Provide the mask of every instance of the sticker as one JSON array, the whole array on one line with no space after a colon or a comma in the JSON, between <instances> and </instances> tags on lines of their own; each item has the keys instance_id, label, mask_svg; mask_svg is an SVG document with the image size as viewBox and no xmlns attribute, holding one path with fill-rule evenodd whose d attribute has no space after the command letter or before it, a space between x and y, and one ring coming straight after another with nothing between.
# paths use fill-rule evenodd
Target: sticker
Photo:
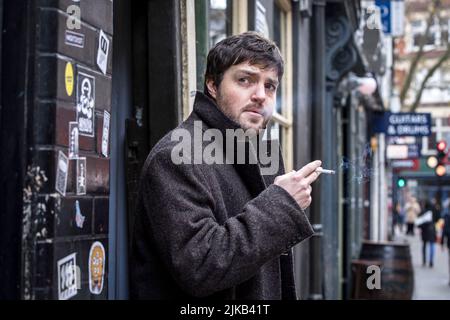
<instances>
[{"instance_id":1,"label":"sticker","mask_svg":"<svg viewBox=\"0 0 450 320\"><path fill-rule=\"evenodd\" d=\"M59 151L58 158L56 177L56 183L55 187L57 192L64 196L66 195L67 178L68 172L68 159L66 155L61 151Z\"/></svg>"},{"instance_id":2,"label":"sticker","mask_svg":"<svg viewBox=\"0 0 450 320\"><path fill-rule=\"evenodd\" d=\"M76 257L76 253L73 253L57 262L58 268L58 300L65 300L69 299L77 294L77 282L78 284L77 278Z\"/></svg>"},{"instance_id":3,"label":"sticker","mask_svg":"<svg viewBox=\"0 0 450 320\"><path fill-rule=\"evenodd\" d=\"M110 115L108 111L105 110L104 113L103 122L102 141L102 145L101 150L102 154L106 157L108 157L109 136L110 119Z\"/></svg>"},{"instance_id":4,"label":"sticker","mask_svg":"<svg viewBox=\"0 0 450 320\"><path fill-rule=\"evenodd\" d=\"M102 292L103 288L106 261L105 250L101 242L96 241L92 244L89 255L89 289L92 294L99 294Z\"/></svg>"},{"instance_id":5,"label":"sticker","mask_svg":"<svg viewBox=\"0 0 450 320\"><path fill-rule=\"evenodd\" d=\"M75 204L76 208L76 212L75 221L78 228L82 229L84 224L85 218L86 217L82 215L80 208L79 202L77 199Z\"/></svg>"},{"instance_id":6,"label":"sticker","mask_svg":"<svg viewBox=\"0 0 450 320\"><path fill-rule=\"evenodd\" d=\"M66 92L69 97L72 96L73 92L74 84L74 75L72 63L68 62L66 65L65 72L65 84Z\"/></svg>"},{"instance_id":7,"label":"sticker","mask_svg":"<svg viewBox=\"0 0 450 320\"><path fill-rule=\"evenodd\" d=\"M77 47L80 48L84 48L85 38L84 34L79 33L67 30L65 32L65 44L71 46Z\"/></svg>"},{"instance_id":8,"label":"sticker","mask_svg":"<svg viewBox=\"0 0 450 320\"><path fill-rule=\"evenodd\" d=\"M86 193L86 158L84 157L82 158L78 158L77 161L77 167L76 172L77 170L76 177L77 175L76 187L76 191L77 195L85 195Z\"/></svg>"},{"instance_id":9,"label":"sticker","mask_svg":"<svg viewBox=\"0 0 450 320\"><path fill-rule=\"evenodd\" d=\"M79 136L78 123L76 122L69 122L69 159L77 159L79 154Z\"/></svg>"},{"instance_id":10,"label":"sticker","mask_svg":"<svg viewBox=\"0 0 450 320\"><path fill-rule=\"evenodd\" d=\"M99 39L98 49L97 58L97 64L102 72L104 73L102 74L106 74L109 50L109 46L110 42L103 30L100 30Z\"/></svg>"},{"instance_id":11,"label":"sticker","mask_svg":"<svg viewBox=\"0 0 450 320\"><path fill-rule=\"evenodd\" d=\"M94 136L94 128L95 106L95 78L91 76L82 73L78 73L77 80L77 119L79 134L92 137Z\"/></svg>"}]
</instances>

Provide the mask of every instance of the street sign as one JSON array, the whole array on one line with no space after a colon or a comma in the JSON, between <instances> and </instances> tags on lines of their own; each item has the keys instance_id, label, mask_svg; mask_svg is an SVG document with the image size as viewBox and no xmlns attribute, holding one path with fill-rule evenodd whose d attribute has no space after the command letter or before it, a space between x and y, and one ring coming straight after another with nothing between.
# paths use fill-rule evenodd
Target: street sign
<instances>
[{"instance_id":1,"label":"street sign","mask_svg":"<svg viewBox=\"0 0 450 320\"><path fill-rule=\"evenodd\" d=\"M373 116L373 133L384 133L388 136L427 136L431 135L431 113L396 113L386 112Z\"/></svg>"},{"instance_id":2,"label":"street sign","mask_svg":"<svg viewBox=\"0 0 450 320\"><path fill-rule=\"evenodd\" d=\"M392 137L388 137L388 144L402 145L409 144L416 144L416 137L412 136L405 136L401 137L393 136Z\"/></svg>"},{"instance_id":3,"label":"street sign","mask_svg":"<svg viewBox=\"0 0 450 320\"><path fill-rule=\"evenodd\" d=\"M381 20L384 34L395 36L402 36L404 32L404 17L405 13L404 2L403 0L376 0L375 4L379 7L380 11Z\"/></svg>"},{"instance_id":4,"label":"street sign","mask_svg":"<svg viewBox=\"0 0 450 320\"><path fill-rule=\"evenodd\" d=\"M387 145L386 152L386 158L389 159L412 159L419 158L420 156L420 150L419 146L415 144L407 145L397 145L389 144L391 145Z\"/></svg>"},{"instance_id":5,"label":"street sign","mask_svg":"<svg viewBox=\"0 0 450 320\"><path fill-rule=\"evenodd\" d=\"M407 159L408 157L408 146L406 145L388 145L386 151L386 158L389 159Z\"/></svg>"},{"instance_id":6,"label":"street sign","mask_svg":"<svg viewBox=\"0 0 450 320\"><path fill-rule=\"evenodd\" d=\"M397 170L408 169L406 170L416 171L418 170L420 166L419 161L418 159L407 159L405 160L392 160L390 164L391 164L391 168Z\"/></svg>"}]
</instances>

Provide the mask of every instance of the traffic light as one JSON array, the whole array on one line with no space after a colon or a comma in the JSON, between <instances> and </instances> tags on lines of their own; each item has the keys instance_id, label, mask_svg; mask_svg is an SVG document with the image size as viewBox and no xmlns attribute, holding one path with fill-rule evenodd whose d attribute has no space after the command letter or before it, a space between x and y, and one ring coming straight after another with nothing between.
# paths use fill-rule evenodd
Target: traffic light
<instances>
[{"instance_id":1,"label":"traffic light","mask_svg":"<svg viewBox=\"0 0 450 320\"><path fill-rule=\"evenodd\" d=\"M397 184L398 188L402 188L406 186L406 180L403 178L398 178L397 180Z\"/></svg>"},{"instance_id":2,"label":"traffic light","mask_svg":"<svg viewBox=\"0 0 450 320\"><path fill-rule=\"evenodd\" d=\"M435 168L435 172L437 176L444 176L446 173L446 165L445 167L447 160L447 152L446 150L447 146L446 141L442 140L437 143L437 164Z\"/></svg>"}]
</instances>

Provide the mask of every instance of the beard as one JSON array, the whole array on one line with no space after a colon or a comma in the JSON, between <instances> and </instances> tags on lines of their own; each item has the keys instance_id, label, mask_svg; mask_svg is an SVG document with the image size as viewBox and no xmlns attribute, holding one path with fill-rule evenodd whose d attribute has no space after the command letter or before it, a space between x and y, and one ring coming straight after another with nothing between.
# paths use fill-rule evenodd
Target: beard
<instances>
[{"instance_id":1,"label":"beard","mask_svg":"<svg viewBox=\"0 0 450 320\"><path fill-rule=\"evenodd\" d=\"M251 109L261 109L255 104L251 104L246 106L236 114L232 112L232 108L229 108L230 104L227 99L223 97L218 90L216 100L217 106L228 118L240 126L243 130L254 130L258 134L263 133L267 126L267 125L271 118L270 116L267 116L267 112L262 108L261 112L263 119L262 124L256 129L253 127L248 122L239 120L242 113Z\"/></svg>"}]
</instances>

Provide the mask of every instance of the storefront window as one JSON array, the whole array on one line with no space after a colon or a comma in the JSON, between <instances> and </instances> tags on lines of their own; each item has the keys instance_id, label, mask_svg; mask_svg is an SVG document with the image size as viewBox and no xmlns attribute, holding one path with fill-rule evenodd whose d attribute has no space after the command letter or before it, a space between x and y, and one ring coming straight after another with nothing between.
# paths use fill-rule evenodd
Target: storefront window
<instances>
[{"instance_id":1,"label":"storefront window","mask_svg":"<svg viewBox=\"0 0 450 320\"><path fill-rule=\"evenodd\" d=\"M290 1L275 1L273 13L273 40L279 47L285 62L285 72L283 77L280 82L277 92L276 106L273 119L274 124L270 128L276 131L282 147L285 166L288 171L293 169L293 133L292 120L293 114L292 91L292 59L291 12Z\"/></svg>"},{"instance_id":2,"label":"storefront window","mask_svg":"<svg viewBox=\"0 0 450 320\"><path fill-rule=\"evenodd\" d=\"M231 5L231 1L227 0L210 0L209 7L209 44L210 48L220 41L225 38L229 35L231 35L231 16L230 11Z\"/></svg>"}]
</instances>

